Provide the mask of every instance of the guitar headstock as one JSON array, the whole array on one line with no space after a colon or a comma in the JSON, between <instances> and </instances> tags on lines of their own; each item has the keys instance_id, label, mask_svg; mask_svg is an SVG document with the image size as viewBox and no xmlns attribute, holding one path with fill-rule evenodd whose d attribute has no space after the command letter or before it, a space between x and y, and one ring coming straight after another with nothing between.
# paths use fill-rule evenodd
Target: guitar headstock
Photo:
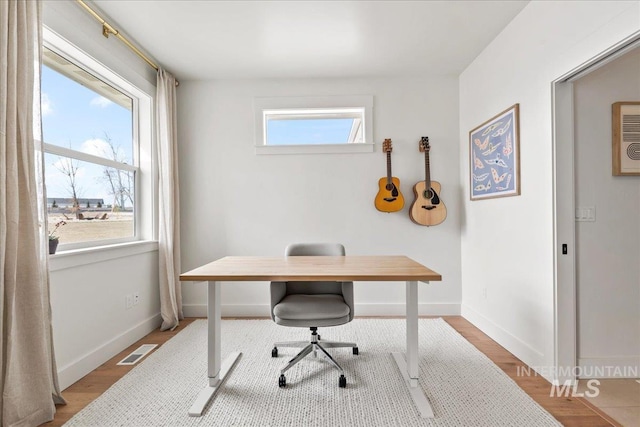
<instances>
[{"instance_id":1,"label":"guitar headstock","mask_svg":"<svg viewBox=\"0 0 640 427\"><path fill-rule=\"evenodd\" d=\"M421 137L421 139L419 142L419 151L422 152L427 152L430 150L429 137Z\"/></svg>"},{"instance_id":2,"label":"guitar headstock","mask_svg":"<svg viewBox=\"0 0 640 427\"><path fill-rule=\"evenodd\" d=\"M392 140L390 139L385 139L382 145L382 150L384 153L388 153L392 152Z\"/></svg>"}]
</instances>

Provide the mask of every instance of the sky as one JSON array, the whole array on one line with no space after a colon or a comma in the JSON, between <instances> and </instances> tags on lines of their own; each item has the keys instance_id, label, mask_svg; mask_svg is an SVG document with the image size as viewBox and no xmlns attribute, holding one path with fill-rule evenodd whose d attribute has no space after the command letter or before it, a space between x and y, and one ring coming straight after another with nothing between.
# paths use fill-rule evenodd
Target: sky
<instances>
[{"instance_id":1,"label":"sky","mask_svg":"<svg viewBox=\"0 0 640 427\"><path fill-rule=\"evenodd\" d=\"M132 112L61 74L43 65L42 74L42 118L44 142L112 159L111 150L106 142L107 134L118 149L118 159L132 165L133 155L132 128ZM78 197L83 198L103 198L106 204L112 204L113 196L109 194L110 187L104 180L104 167L84 162L78 162L79 169L77 174L80 190ZM46 154L45 159L47 194L49 198L67 198L71 195L67 177L58 170L61 160L58 155Z\"/></svg>"},{"instance_id":2,"label":"sky","mask_svg":"<svg viewBox=\"0 0 640 427\"><path fill-rule=\"evenodd\" d=\"M303 119L281 120L269 120L267 127L267 141L271 145L312 144L336 144L348 142L349 135L352 127L353 122L353 118L344 118L340 119Z\"/></svg>"}]
</instances>

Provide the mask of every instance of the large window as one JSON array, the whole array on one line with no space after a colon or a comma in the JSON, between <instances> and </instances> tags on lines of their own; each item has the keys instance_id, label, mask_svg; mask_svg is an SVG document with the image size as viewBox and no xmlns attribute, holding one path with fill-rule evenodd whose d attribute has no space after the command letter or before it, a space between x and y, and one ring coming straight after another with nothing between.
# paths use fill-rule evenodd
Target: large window
<instances>
[{"instance_id":1,"label":"large window","mask_svg":"<svg viewBox=\"0 0 640 427\"><path fill-rule=\"evenodd\" d=\"M46 47L43 54L43 62L41 92L43 137L45 154L45 178L49 228L59 237L61 250L134 240L136 236L136 219L139 167L138 143L135 134L137 114L135 100L124 91L86 67L81 67Z\"/></svg>"}]
</instances>

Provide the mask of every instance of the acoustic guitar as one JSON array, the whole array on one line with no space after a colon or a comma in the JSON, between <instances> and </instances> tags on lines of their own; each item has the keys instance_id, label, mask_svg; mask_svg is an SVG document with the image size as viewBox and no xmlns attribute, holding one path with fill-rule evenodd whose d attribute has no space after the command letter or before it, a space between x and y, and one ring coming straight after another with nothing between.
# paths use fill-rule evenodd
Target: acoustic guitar
<instances>
[{"instance_id":1,"label":"acoustic guitar","mask_svg":"<svg viewBox=\"0 0 640 427\"><path fill-rule=\"evenodd\" d=\"M391 139L385 139L382 148L387 158L387 176L379 179L379 190L375 199L375 207L380 211L389 213L401 210L404 206L404 198L399 188L400 186L400 182L398 178L392 176L391 167L391 161L392 143Z\"/></svg>"},{"instance_id":2,"label":"acoustic guitar","mask_svg":"<svg viewBox=\"0 0 640 427\"><path fill-rule=\"evenodd\" d=\"M409 212L411 220L415 223L420 225L431 226L439 224L445 220L447 213L446 208L439 196L441 190L441 186L439 182L430 180L430 162L429 158L430 146L428 137L422 137L419 143L419 151L424 152L425 160L425 180L415 184L414 189L415 199Z\"/></svg>"}]
</instances>

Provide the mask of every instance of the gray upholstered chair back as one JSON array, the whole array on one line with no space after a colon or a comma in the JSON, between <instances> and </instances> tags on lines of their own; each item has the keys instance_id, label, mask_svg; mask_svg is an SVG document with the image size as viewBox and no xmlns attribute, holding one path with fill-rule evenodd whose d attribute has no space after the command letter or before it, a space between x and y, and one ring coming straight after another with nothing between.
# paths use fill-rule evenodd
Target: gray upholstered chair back
<instances>
[{"instance_id":1,"label":"gray upholstered chair back","mask_svg":"<svg viewBox=\"0 0 640 427\"><path fill-rule=\"evenodd\" d=\"M295 244L290 244L285 250L285 256L345 256L345 249L342 244L334 243L297 243Z\"/></svg>"},{"instance_id":2,"label":"gray upholstered chair back","mask_svg":"<svg viewBox=\"0 0 640 427\"><path fill-rule=\"evenodd\" d=\"M277 304L287 295L302 294L310 295L317 294L333 294L342 295L346 303L350 308L349 320L353 320L354 307L353 282L305 282L271 282L271 315L274 320L273 308ZM285 250L285 256L344 256L346 253L344 245L336 243L298 243L290 244Z\"/></svg>"},{"instance_id":3,"label":"gray upholstered chair back","mask_svg":"<svg viewBox=\"0 0 640 427\"><path fill-rule=\"evenodd\" d=\"M343 245L335 243L296 243L288 246L285 250L285 256L345 256L345 249ZM342 282L287 282L286 289L286 295L295 294L337 294L342 295Z\"/></svg>"}]
</instances>

